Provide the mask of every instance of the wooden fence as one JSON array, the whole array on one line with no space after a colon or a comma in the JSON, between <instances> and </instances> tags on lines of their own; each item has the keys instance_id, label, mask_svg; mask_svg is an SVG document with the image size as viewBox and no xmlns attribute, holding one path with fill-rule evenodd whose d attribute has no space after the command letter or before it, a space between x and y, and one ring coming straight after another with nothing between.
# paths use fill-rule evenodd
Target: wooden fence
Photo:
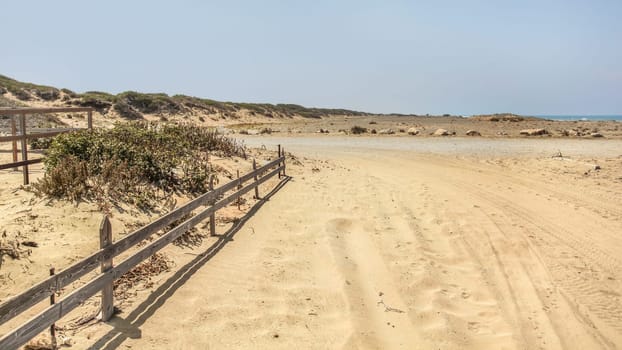
<instances>
[{"instance_id":1,"label":"wooden fence","mask_svg":"<svg viewBox=\"0 0 622 350\"><path fill-rule=\"evenodd\" d=\"M111 226L106 216L102 222L100 229L100 250L31 287L26 291L7 300L0 305L0 323L5 323L40 302L60 291L66 286L100 266L102 272L84 285L73 291L60 301L56 300L52 305L17 328L0 337L0 349L15 349L22 345L66 315L90 297L100 291L102 292L102 305L101 314L102 320L107 321L113 314L113 282L138 264L169 244L205 219L210 217L210 234L215 235L214 215L216 211L237 200L241 196L254 189L258 198L258 186L276 175L285 177L285 156L279 145L278 158L258 168L253 160L254 170L220 187L208 192L126 236L117 242L112 242ZM145 246L115 266L113 266L113 258L161 230L190 214L201 206L209 206ZM226 196L224 195L233 189L237 191ZM252 180L248 185L242 185Z\"/></svg>"},{"instance_id":2,"label":"wooden fence","mask_svg":"<svg viewBox=\"0 0 622 350\"><path fill-rule=\"evenodd\" d=\"M93 108L87 107L71 107L67 108L18 108L0 109L0 116L13 116L10 121L11 125L11 136L0 136L0 142L12 142L13 163L0 164L0 170L12 168L16 171L18 167L22 167L25 186L29 183L28 165L33 164L40 163L43 158L32 159L28 160L27 142L28 140L53 136L75 130L74 128L39 129L37 133L27 134L26 119L26 115L31 114L62 113L73 113L88 112L87 125L88 129L92 129L92 116ZM17 161L17 141L20 141L21 147L21 161ZM19 134L17 130L15 116L20 116Z\"/></svg>"}]
</instances>

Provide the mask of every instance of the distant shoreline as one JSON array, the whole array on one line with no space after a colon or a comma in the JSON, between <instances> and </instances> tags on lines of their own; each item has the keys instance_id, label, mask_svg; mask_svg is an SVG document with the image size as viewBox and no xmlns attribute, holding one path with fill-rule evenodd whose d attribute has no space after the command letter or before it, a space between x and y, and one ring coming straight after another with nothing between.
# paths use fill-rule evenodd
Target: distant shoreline
<instances>
[{"instance_id":1,"label":"distant shoreline","mask_svg":"<svg viewBox=\"0 0 622 350\"><path fill-rule=\"evenodd\" d=\"M557 121L617 121L622 122L622 115L535 115L535 117Z\"/></svg>"}]
</instances>

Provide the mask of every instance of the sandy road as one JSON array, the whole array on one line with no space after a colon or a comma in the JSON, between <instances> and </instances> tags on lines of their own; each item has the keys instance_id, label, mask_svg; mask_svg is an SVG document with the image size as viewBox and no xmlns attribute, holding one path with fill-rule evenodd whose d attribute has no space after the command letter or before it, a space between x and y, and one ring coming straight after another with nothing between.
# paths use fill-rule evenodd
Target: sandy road
<instances>
[{"instance_id":1,"label":"sandy road","mask_svg":"<svg viewBox=\"0 0 622 350\"><path fill-rule=\"evenodd\" d=\"M142 314L122 315L113 322L116 328L98 347L166 348L179 349L233 348L496 349L613 349L622 347L622 202L604 201L609 191L597 187L580 189L570 182L561 186L493 164L454 156L362 149L297 148L293 145L290 150L329 161L307 161L304 167L290 167L291 180L262 207L219 252L208 260L198 256L186 279Z\"/></svg>"}]
</instances>

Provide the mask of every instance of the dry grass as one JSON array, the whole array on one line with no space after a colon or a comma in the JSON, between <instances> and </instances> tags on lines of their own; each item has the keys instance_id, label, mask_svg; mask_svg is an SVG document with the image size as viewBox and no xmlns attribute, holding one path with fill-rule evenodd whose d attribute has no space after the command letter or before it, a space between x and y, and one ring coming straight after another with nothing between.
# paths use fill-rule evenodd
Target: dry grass
<instances>
[{"instance_id":1,"label":"dry grass","mask_svg":"<svg viewBox=\"0 0 622 350\"><path fill-rule=\"evenodd\" d=\"M138 265L126 273L118 279L114 281L113 289L115 298L121 300L126 299L130 296L130 290L134 290L134 294L135 294L137 286L142 285L143 289L151 288L153 285L152 277L156 276L171 269L173 263L164 253L155 253L146 261Z\"/></svg>"},{"instance_id":2,"label":"dry grass","mask_svg":"<svg viewBox=\"0 0 622 350\"><path fill-rule=\"evenodd\" d=\"M0 268L6 255L12 259L19 259L30 255L32 251L28 248L24 248L20 241L15 238L13 239L9 239L6 237L6 233L3 233L2 238L0 241Z\"/></svg>"}]
</instances>

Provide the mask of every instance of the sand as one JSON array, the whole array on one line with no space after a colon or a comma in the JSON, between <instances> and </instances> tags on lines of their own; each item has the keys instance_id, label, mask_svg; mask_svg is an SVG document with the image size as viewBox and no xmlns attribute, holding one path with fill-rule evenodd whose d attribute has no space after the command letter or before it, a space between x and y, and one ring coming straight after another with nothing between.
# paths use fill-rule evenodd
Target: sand
<instances>
[{"instance_id":1,"label":"sand","mask_svg":"<svg viewBox=\"0 0 622 350\"><path fill-rule=\"evenodd\" d=\"M622 140L517 139L332 137L319 136L297 137L245 137L246 143L253 146L281 144L299 160L288 163L290 179L224 240L210 240L195 248L168 253L177 258L174 270L158 278L154 286L144 289L108 324L97 323L72 334L73 348L194 349L222 348L401 349L610 349L622 347L622 193ZM226 233L231 226L220 225L217 231ZM559 151L563 157L551 157Z\"/></svg>"},{"instance_id":2,"label":"sand","mask_svg":"<svg viewBox=\"0 0 622 350\"><path fill-rule=\"evenodd\" d=\"M302 166L290 166L291 180L262 207L217 254L210 258L199 258L181 282L172 282L173 291L126 316L120 314L101 346L186 349L239 348L489 349L585 349L614 348L622 346L621 258L622 206L616 199L622 195L621 158L591 159L599 146L587 147L565 159L528 155L498 157L487 152L448 155L358 147L336 148L323 141L297 146L294 138L287 148L305 159ZM603 165L602 173L588 171L594 161Z\"/></svg>"},{"instance_id":3,"label":"sand","mask_svg":"<svg viewBox=\"0 0 622 350\"><path fill-rule=\"evenodd\" d=\"M253 130L257 132L263 129L268 129L281 135L305 135L322 133L322 137L331 137L336 134L351 133L352 126L357 126L368 129L366 135L372 135L372 129L376 131L375 137L387 137L381 134L382 130L392 130L396 136L407 136L410 128L418 131L416 138L431 138L435 131L440 128L444 129L450 134L465 137L468 131L477 131L484 138L530 138L519 134L524 129L544 129L546 134L537 138L592 139L592 133L598 133L604 137L618 139L622 138L622 123L618 121L557 121L542 119L526 119L518 122L480 120L472 118L429 116L396 116L392 115L384 116L370 115L372 116L334 116L317 119L296 118L292 119L271 119L257 120L239 121L244 124L229 124L229 128L237 132Z\"/></svg>"}]
</instances>

